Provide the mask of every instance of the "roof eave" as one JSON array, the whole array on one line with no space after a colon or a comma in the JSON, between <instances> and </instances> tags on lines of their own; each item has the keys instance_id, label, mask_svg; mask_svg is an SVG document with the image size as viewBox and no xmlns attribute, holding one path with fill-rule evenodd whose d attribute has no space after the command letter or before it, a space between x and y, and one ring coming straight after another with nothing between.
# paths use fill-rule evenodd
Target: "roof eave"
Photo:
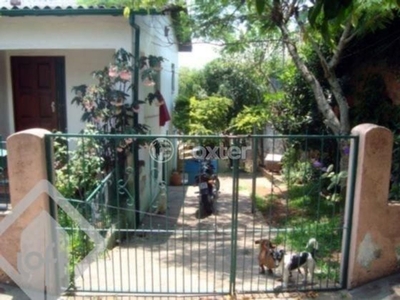
<instances>
[{"instance_id":1,"label":"roof eave","mask_svg":"<svg viewBox=\"0 0 400 300\"><path fill-rule=\"evenodd\" d=\"M20 9L0 9L0 16L18 17L27 16L71 16L94 15L100 15L123 16L123 8L54 8L32 9L22 8ZM141 11L130 12L136 15L160 15L161 13L154 10L150 11L144 10L139 10Z\"/></svg>"}]
</instances>

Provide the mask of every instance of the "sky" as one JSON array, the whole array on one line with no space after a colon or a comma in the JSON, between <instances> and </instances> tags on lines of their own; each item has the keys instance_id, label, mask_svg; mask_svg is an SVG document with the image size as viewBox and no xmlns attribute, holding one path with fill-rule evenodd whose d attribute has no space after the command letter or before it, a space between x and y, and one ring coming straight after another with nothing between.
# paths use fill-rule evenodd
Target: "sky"
<instances>
[{"instance_id":1,"label":"sky","mask_svg":"<svg viewBox=\"0 0 400 300\"><path fill-rule=\"evenodd\" d=\"M179 52L179 67L187 67L191 68L200 69L207 63L215 59L220 55L216 52L219 47L204 43L193 43L193 47L191 52Z\"/></svg>"}]
</instances>

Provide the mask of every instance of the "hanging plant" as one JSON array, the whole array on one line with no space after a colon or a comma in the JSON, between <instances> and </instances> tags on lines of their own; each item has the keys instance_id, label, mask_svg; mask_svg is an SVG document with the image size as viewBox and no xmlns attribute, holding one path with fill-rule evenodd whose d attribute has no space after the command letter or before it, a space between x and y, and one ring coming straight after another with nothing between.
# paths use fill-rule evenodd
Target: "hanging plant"
<instances>
[{"instance_id":1,"label":"hanging plant","mask_svg":"<svg viewBox=\"0 0 400 300\"><path fill-rule=\"evenodd\" d=\"M140 69L149 68L157 72L161 71L162 69L162 65L160 64L166 60L163 57L159 56L149 55L148 57L144 56L141 56L139 60L139 63Z\"/></svg>"},{"instance_id":2,"label":"hanging plant","mask_svg":"<svg viewBox=\"0 0 400 300\"><path fill-rule=\"evenodd\" d=\"M149 55L148 59L150 68L151 68L156 71L161 71L162 69L161 63L164 61L164 58L160 56L159 57L151 55Z\"/></svg>"},{"instance_id":3,"label":"hanging plant","mask_svg":"<svg viewBox=\"0 0 400 300\"><path fill-rule=\"evenodd\" d=\"M142 83L146 86L148 86L150 87L155 85L155 76L154 71L152 68L148 68L144 70L143 70L141 74Z\"/></svg>"}]
</instances>

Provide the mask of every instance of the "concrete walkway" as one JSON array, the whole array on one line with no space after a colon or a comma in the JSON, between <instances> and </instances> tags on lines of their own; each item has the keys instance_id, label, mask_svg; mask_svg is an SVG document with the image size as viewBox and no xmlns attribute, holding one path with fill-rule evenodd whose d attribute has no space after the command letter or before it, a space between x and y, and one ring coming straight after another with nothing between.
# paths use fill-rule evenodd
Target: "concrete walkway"
<instances>
[{"instance_id":1,"label":"concrete walkway","mask_svg":"<svg viewBox=\"0 0 400 300\"><path fill-rule=\"evenodd\" d=\"M233 262L232 258L232 180L228 177L222 177L220 194L217 200L217 214L204 218L198 218L199 199L197 194L198 186L170 187L168 193L168 212L164 215L147 214L139 231L131 235L117 247L112 250L104 257L93 263L83 276L76 281L79 290L122 292L134 291L141 293L229 293L229 281L232 263L237 264L237 290L242 292L248 290L270 290L280 284L274 276L265 277L259 275L257 259L258 249L253 240L263 237L268 231L262 216L251 214L251 201L248 190L243 189L239 191L239 201L238 205L239 217L237 236L237 260Z\"/></svg>"}]
</instances>

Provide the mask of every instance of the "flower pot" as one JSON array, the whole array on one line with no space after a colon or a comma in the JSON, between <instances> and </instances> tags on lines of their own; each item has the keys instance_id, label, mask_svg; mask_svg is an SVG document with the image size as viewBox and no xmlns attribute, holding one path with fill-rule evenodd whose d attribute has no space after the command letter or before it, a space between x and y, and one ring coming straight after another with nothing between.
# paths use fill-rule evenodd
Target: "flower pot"
<instances>
[{"instance_id":1,"label":"flower pot","mask_svg":"<svg viewBox=\"0 0 400 300\"><path fill-rule=\"evenodd\" d=\"M155 82L149 78L145 78L143 81L143 84L146 86L151 87L155 85Z\"/></svg>"},{"instance_id":2,"label":"flower pot","mask_svg":"<svg viewBox=\"0 0 400 300\"><path fill-rule=\"evenodd\" d=\"M151 65L151 68L155 71L161 71L162 69L161 62L156 62L158 63L153 63L155 64Z\"/></svg>"},{"instance_id":3,"label":"flower pot","mask_svg":"<svg viewBox=\"0 0 400 300\"><path fill-rule=\"evenodd\" d=\"M158 57L153 56L149 56L148 61L149 59L149 65L153 70L157 71L161 71L162 69L161 63L162 59Z\"/></svg>"}]
</instances>

